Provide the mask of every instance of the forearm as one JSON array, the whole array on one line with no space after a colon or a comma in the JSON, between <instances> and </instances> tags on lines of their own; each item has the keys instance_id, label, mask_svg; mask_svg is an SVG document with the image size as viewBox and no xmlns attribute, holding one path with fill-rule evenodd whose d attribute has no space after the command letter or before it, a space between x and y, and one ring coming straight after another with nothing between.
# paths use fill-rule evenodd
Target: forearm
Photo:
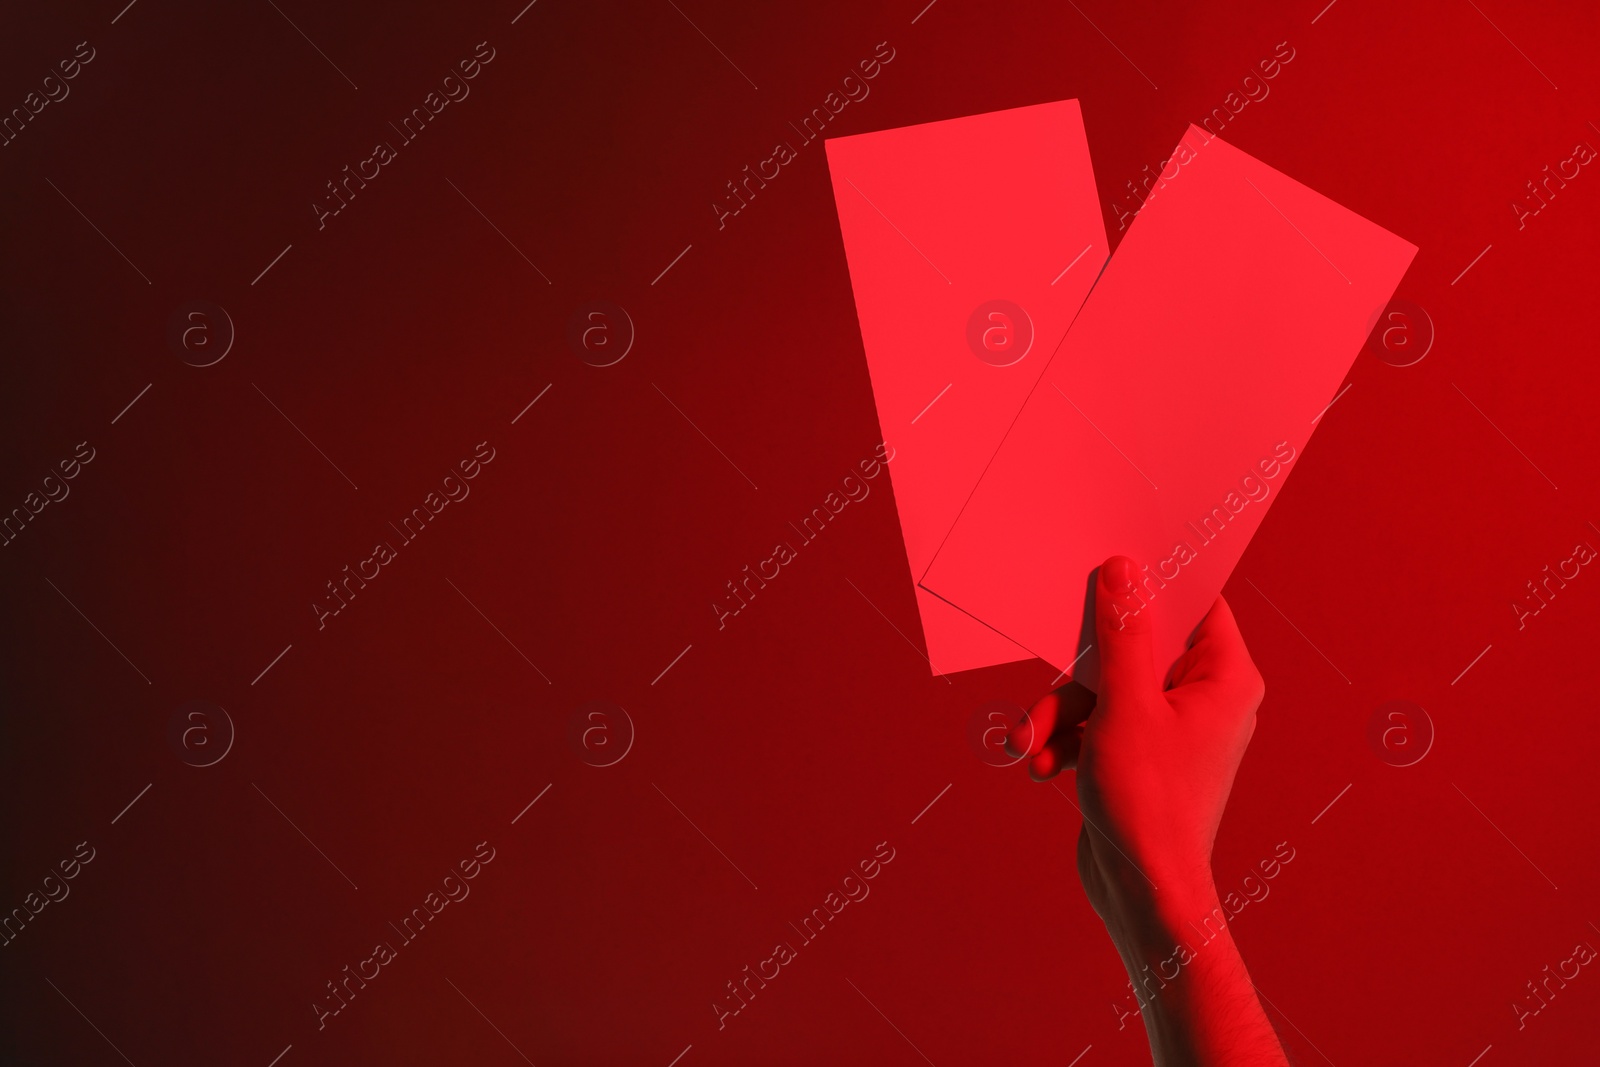
<instances>
[{"instance_id":1,"label":"forearm","mask_svg":"<svg viewBox=\"0 0 1600 1067\"><path fill-rule=\"evenodd\" d=\"M1156 1067L1283 1067L1288 1063L1276 1034L1261 1005L1213 887L1208 884L1187 894L1168 893L1114 908L1106 924L1121 956L1140 1005Z\"/></svg>"}]
</instances>

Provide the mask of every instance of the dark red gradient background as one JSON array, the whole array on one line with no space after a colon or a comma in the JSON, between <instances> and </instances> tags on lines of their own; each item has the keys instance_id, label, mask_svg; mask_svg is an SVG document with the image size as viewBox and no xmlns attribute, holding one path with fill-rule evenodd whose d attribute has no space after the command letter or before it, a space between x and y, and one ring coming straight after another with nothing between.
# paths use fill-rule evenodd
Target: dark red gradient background
<instances>
[{"instance_id":1,"label":"dark red gradient background","mask_svg":"<svg viewBox=\"0 0 1600 1067\"><path fill-rule=\"evenodd\" d=\"M5 911L84 840L97 856L0 954L9 1063L491 1064L934 1063L1140 1064L1148 1054L1138 1023L1117 1029L1125 977L1075 878L1072 794L983 764L966 743L967 720L985 701L1037 698L1055 672L1038 663L930 679L887 480L836 522L720 633L710 604L877 446L917 429L877 426L821 145L813 144L720 232L710 204L884 40L896 57L830 128L841 135L1068 97L1081 99L1110 230L1117 194L1286 40L1297 56L1222 136L1421 247L1399 295L1428 309L1438 337L1425 361L1400 369L1364 353L1227 590L1269 688L1215 856L1224 891L1287 841L1296 857L1236 920L1237 936L1297 1063L1500 1065L1584 1062L1600 1039L1600 977L1584 970L1519 1029L1511 1004L1580 942L1600 943L1594 648L1600 632L1600 575L1587 568L1519 632L1511 601L1581 540L1600 545L1594 306L1600 178L1587 167L1520 231L1509 203L1581 141L1600 146L1593 6L1475 3L932 4L535 3L429 4L191 3L103 0L0 15L0 108L9 111L84 39L97 56L0 156L4 214L1 511L10 512L82 440L97 457L0 555L5 607ZM319 233L309 204L483 40L497 51L470 88ZM870 888L719 1033L711 1003L883 840L897 851ZM324 1030L310 1005L484 839L495 861ZM496 459L321 632L309 605L485 439ZM628 758L604 770L583 764L566 739L572 710L596 698L621 703L638 727ZM591 298L625 306L639 337L621 364L594 369L567 348L567 318ZM238 340L221 364L193 369L166 346L168 316L195 297L227 308ZM1391 768L1367 745L1368 718L1394 698L1426 707L1438 736L1421 764ZM167 720L191 698L226 707L238 736L222 763L190 768L167 743Z\"/></svg>"}]
</instances>

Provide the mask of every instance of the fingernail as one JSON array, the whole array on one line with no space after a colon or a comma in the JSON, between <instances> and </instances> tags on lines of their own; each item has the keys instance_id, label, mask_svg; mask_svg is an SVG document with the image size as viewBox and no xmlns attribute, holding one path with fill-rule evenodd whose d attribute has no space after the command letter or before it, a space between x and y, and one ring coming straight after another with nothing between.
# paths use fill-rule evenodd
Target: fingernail
<instances>
[{"instance_id":1,"label":"fingernail","mask_svg":"<svg viewBox=\"0 0 1600 1067\"><path fill-rule=\"evenodd\" d=\"M1133 592L1136 574L1133 562L1125 556L1115 556L1106 560L1102 567L1102 577L1108 590L1117 593Z\"/></svg>"},{"instance_id":2,"label":"fingernail","mask_svg":"<svg viewBox=\"0 0 1600 1067\"><path fill-rule=\"evenodd\" d=\"M1006 734L1002 747L1006 755L1015 759L1021 757L1025 751L1025 747L1019 743L1016 728Z\"/></svg>"}]
</instances>

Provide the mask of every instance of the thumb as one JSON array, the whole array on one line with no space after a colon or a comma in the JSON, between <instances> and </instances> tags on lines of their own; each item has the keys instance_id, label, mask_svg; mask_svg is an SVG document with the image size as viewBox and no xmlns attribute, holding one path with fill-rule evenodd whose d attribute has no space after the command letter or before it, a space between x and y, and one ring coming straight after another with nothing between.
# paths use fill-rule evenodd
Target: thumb
<instances>
[{"instance_id":1,"label":"thumb","mask_svg":"<svg viewBox=\"0 0 1600 1067\"><path fill-rule=\"evenodd\" d=\"M1099 568L1095 592L1095 619L1101 669L1100 691L1102 698L1120 699L1160 694L1160 686L1154 669L1150 609L1138 592L1135 585L1139 572L1138 564L1124 556L1112 556Z\"/></svg>"}]
</instances>

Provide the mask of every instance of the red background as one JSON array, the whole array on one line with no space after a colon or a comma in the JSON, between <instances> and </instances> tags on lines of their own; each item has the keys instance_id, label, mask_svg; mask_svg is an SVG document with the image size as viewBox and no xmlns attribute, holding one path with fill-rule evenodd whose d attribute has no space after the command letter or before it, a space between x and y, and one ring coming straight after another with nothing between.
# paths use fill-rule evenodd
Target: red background
<instances>
[{"instance_id":1,"label":"red background","mask_svg":"<svg viewBox=\"0 0 1600 1067\"><path fill-rule=\"evenodd\" d=\"M59 1063L606 1063L886 1062L1135 1064L1147 1056L1140 1027L1116 1027L1125 977L1075 878L1077 815L1059 791L979 761L965 727L985 701L1036 698L1055 673L1036 662L937 680L918 653L914 600L888 492L854 505L720 633L710 603L880 441L821 146L811 146L720 232L710 203L883 40L897 55L830 131L842 135L1068 97L1080 98L1110 230L1115 194L1286 40L1297 55L1223 137L1421 247L1398 295L1426 307L1438 336L1426 360L1400 369L1364 353L1227 589L1269 690L1217 847L1217 879L1226 890L1286 841L1296 854L1235 932L1297 1063L1569 1063L1595 1048L1600 981L1585 970L1519 1031L1511 1003L1581 940L1600 945L1591 679L1600 583L1587 568L1519 632L1511 600L1583 539L1599 547L1592 316L1600 180L1585 169L1520 231L1510 202L1596 130L1596 12L1483 4L995 5L657 3L490 5L190 4L109 0L5 15L0 106L11 109L84 39L96 56L0 155L4 216L1 507L9 512L85 439L96 458L0 555L5 604L5 910L87 839L96 857L0 954L9 1060ZM484 439L497 457L396 562L319 632L310 603ZM320 232L309 204L483 40L497 51L470 88ZM483 839L497 855L456 902L320 1032L311 1004ZM896 859L720 1033L711 1002L883 840ZM628 358L604 370L579 362L564 338L574 308L597 297L625 306L638 330ZM194 369L167 347L168 317L195 297L225 306L238 331L226 360ZM1422 763L1391 768L1366 741L1373 709L1395 698L1426 707L1438 736ZM600 698L626 707L638 737L618 765L588 767L566 739L572 710ZM220 764L187 767L167 740L168 719L191 698L226 707L238 736Z\"/></svg>"}]
</instances>

